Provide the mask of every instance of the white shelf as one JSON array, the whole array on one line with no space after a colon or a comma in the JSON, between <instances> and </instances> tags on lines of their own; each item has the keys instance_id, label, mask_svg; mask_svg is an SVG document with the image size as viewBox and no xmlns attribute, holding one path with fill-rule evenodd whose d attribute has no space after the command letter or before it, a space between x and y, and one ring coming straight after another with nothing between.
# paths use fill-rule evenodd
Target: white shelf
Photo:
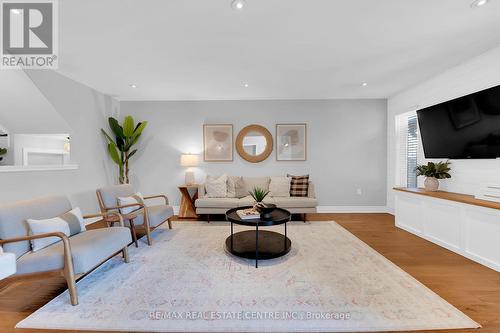
<instances>
[{"instance_id":1,"label":"white shelf","mask_svg":"<svg viewBox=\"0 0 500 333\"><path fill-rule=\"evenodd\" d=\"M0 166L0 173L3 172L24 172L47 171L59 171L74 170L78 169L78 165L76 164L70 164L66 165L45 165L47 166L40 165L28 166L10 165Z\"/></svg>"}]
</instances>

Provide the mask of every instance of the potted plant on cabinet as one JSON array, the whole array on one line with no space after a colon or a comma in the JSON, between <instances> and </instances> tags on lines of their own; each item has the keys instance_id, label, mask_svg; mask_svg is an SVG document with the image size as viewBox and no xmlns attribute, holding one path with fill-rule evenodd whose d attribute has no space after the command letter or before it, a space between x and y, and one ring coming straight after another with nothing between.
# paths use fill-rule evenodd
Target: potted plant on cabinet
<instances>
[{"instance_id":1,"label":"potted plant on cabinet","mask_svg":"<svg viewBox=\"0 0 500 333\"><path fill-rule=\"evenodd\" d=\"M452 163L448 161L444 162L440 162L436 163L432 162L428 162L427 165L418 165L416 169L417 173L417 176L425 176L426 178L424 182L424 188L428 191L437 191L439 187L439 179L448 179L452 177L448 172L452 169L448 166Z\"/></svg>"}]
</instances>

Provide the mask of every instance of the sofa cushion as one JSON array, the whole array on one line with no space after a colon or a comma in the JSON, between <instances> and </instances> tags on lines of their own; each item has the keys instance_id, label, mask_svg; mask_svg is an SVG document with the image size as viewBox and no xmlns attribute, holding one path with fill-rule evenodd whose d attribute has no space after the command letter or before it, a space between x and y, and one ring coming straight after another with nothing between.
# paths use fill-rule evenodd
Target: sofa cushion
<instances>
[{"instance_id":1,"label":"sofa cushion","mask_svg":"<svg viewBox=\"0 0 500 333\"><path fill-rule=\"evenodd\" d=\"M108 186L98 189L99 194L100 193L105 207L114 207L118 205L118 197L125 197L132 196L135 192L133 187L129 184L123 184L119 185Z\"/></svg>"},{"instance_id":2,"label":"sofa cushion","mask_svg":"<svg viewBox=\"0 0 500 333\"><path fill-rule=\"evenodd\" d=\"M75 274L86 273L115 253L119 251L126 246L132 241L129 229L124 227L112 227L90 230L70 237L72 256ZM17 262L17 274L23 274L60 269L64 268L64 251L63 242L58 242L43 249L37 252L29 252L20 257Z\"/></svg>"},{"instance_id":3,"label":"sofa cushion","mask_svg":"<svg viewBox=\"0 0 500 333\"><path fill-rule=\"evenodd\" d=\"M81 210L78 207L57 217L46 219L37 220L31 219L27 219L30 231L30 235L39 235L44 233L61 232L68 236L72 236L86 230ZM61 240L59 237L48 237L44 238L31 239L32 251L38 251L52 244Z\"/></svg>"},{"instance_id":4,"label":"sofa cushion","mask_svg":"<svg viewBox=\"0 0 500 333\"><path fill-rule=\"evenodd\" d=\"M289 197L290 195L290 188L291 178L287 177L271 177L270 183L269 186L269 196L274 197Z\"/></svg>"},{"instance_id":5,"label":"sofa cushion","mask_svg":"<svg viewBox=\"0 0 500 333\"><path fill-rule=\"evenodd\" d=\"M227 196L227 176L223 175L217 178L212 176L208 175L206 179L205 187L206 189L206 196L210 198L223 198Z\"/></svg>"},{"instance_id":6,"label":"sofa cushion","mask_svg":"<svg viewBox=\"0 0 500 333\"><path fill-rule=\"evenodd\" d=\"M149 221L149 226L153 228L156 227L174 215L173 207L169 205L157 205L153 206L147 206L148 215ZM139 225L143 224L143 215L139 214L134 220L134 225ZM128 227L129 221L127 219L125 222Z\"/></svg>"},{"instance_id":7,"label":"sofa cushion","mask_svg":"<svg viewBox=\"0 0 500 333\"><path fill-rule=\"evenodd\" d=\"M0 205L0 239L4 239L27 236L29 229L26 221L28 218L37 219L45 219L60 215L72 209L70 202L65 196L52 196L17 202L9 204ZM17 259L26 252L30 251L31 247L29 241L23 241L14 243L4 244L3 248L5 252L11 252L16 254Z\"/></svg>"},{"instance_id":8,"label":"sofa cushion","mask_svg":"<svg viewBox=\"0 0 500 333\"><path fill-rule=\"evenodd\" d=\"M233 208L238 207L238 203L240 199L234 198L200 198L195 201L195 206L201 208Z\"/></svg>"},{"instance_id":9,"label":"sofa cushion","mask_svg":"<svg viewBox=\"0 0 500 333\"><path fill-rule=\"evenodd\" d=\"M255 204L255 200L250 196L245 196L247 197L240 198L238 203L238 207L251 206L252 206ZM269 196L266 196L263 201L265 203L275 204L275 199Z\"/></svg>"},{"instance_id":10,"label":"sofa cushion","mask_svg":"<svg viewBox=\"0 0 500 333\"><path fill-rule=\"evenodd\" d=\"M250 192L255 188L259 188L264 190L267 191L269 190L270 177L243 177L243 180L245 184L246 195L248 195L248 192Z\"/></svg>"},{"instance_id":11,"label":"sofa cushion","mask_svg":"<svg viewBox=\"0 0 500 333\"><path fill-rule=\"evenodd\" d=\"M303 197L290 197L286 198L280 197L275 197L277 198L273 198L274 202L277 206L277 207L284 208L311 208L316 207L318 202L315 198Z\"/></svg>"}]
</instances>

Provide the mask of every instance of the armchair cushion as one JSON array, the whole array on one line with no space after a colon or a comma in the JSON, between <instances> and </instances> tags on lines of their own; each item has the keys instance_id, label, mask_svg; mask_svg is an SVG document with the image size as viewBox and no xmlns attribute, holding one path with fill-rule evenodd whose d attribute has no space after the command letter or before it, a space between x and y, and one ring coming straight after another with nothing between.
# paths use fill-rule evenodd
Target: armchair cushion
<instances>
[{"instance_id":1,"label":"armchair cushion","mask_svg":"<svg viewBox=\"0 0 500 333\"><path fill-rule=\"evenodd\" d=\"M118 205L118 197L128 197L134 195L135 192L133 187L129 184L123 184L119 185L108 186L98 189L98 191L102 197L103 203L105 207L114 207Z\"/></svg>"},{"instance_id":2,"label":"armchair cushion","mask_svg":"<svg viewBox=\"0 0 500 333\"><path fill-rule=\"evenodd\" d=\"M70 202L65 196L51 196L35 199L15 202L15 203L0 205L0 239L6 239L27 236L29 231L28 225L26 221L28 218L35 219L45 219L64 214L72 209ZM20 242L4 244L3 249L7 252L11 252L15 254L17 259L31 249L29 241L22 241Z\"/></svg>"},{"instance_id":3,"label":"armchair cushion","mask_svg":"<svg viewBox=\"0 0 500 333\"><path fill-rule=\"evenodd\" d=\"M83 217L80 208L76 208L57 217L49 219L38 220L30 219L27 220L31 235L37 235L45 233L57 232L61 232L68 236L71 236L86 230ZM57 237L47 237L45 238L40 238L31 240L32 250L35 252L61 240Z\"/></svg>"},{"instance_id":4,"label":"armchair cushion","mask_svg":"<svg viewBox=\"0 0 500 333\"><path fill-rule=\"evenodd\" d=\"M70 241L74 270L76 274L86 273L105 260L122 249L132 241L129 229L124 227L113 227L99 229L89 230L70 237ZM39 251L26 253L19 258L17 262L17 274L23 274L39 272L60 269L64 268L64 248L62 242L58 242Z\"/></svg>"},{"instance_id":5,"label":"armchair cushion","mask_svg":"<svg viewBox=\"0 0 500 333\"><path fill-rule=\"evenodd\" d=\"M13 274L16 272L16 259L14 254L12 253L3 253L2 247L0 247L0 280Z\"/></svg>"},{"instance_id":6,"label":"armchair cushion","mask_svg":"<svg viewBox=\"0 0 500 333\"><path fill-rule=\"evenodd\" d=\"M149 221L149 226L153 228L156 227L174 215L173 207L169 205L157 205L153 206L147 206L148 215ZM139 225L143 224L143 215L141 214L134 219L134 225ZM128 220L124 222L129 226L129 222Z\"/></svg>"},{"instance_id":7,"label":"armchair cushion","mask_svg":"<svg viewBox=\"0 0 500 333\"><path fill-rule=\"evenodd\" d=\"M117 198L118 202L118 205L122 206L127 205L139 203L142 204L144 203L144 199L141 193L140 192L136 192L136 193L130 196L126 197L119 197ZM130 213L141 208L138 206L134 206L136 207L132 207L120 208L120 213L125 215Z\"/></svg>"}]
</instances>

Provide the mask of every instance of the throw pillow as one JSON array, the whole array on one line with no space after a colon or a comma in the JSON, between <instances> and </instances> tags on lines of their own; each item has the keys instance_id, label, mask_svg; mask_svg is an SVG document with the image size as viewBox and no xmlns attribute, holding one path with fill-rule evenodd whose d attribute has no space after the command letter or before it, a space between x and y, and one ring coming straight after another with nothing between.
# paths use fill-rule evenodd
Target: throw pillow
<instances>
[{"instance_id":1,"label":"throw pillow","mask_svg":"<svg viewBox=\"0 0 500 333\"><path fill-rule=\"evenodd\" d=\"M144 203L144 199L141 193L139 192L127 197L118 197L117 199L119 207L120 206L139 203L142 204ZM120 213L126 215L132 212L141 208L142 207L136 206L130 206L132 207L128 207L119 209Z\"/></svg>"},{"instance_id":2,"label":"throw pillow","mask_svg":"<svg viewBox=\"0 0 500 333\"><path fill-rule=\"evenodd\" d=\"M209 175L207 176L205 185L206 189L206 196L210 198L223 198L227 196L227 177L225 174L217 178Z\"/></svg>"},{"instance_id":3,"label":"throw pillow","mask_svg":"<svg viewBox=\"0 0 500 333\"><path fill-rule=\"evenodd\" d=\"M77 234L86 230L81 210L77 207L57 217L39 220L31 219L26 219L30 230L30 235L35 235L53 232L61 232L68 236L68 237ZM61 240L59 237L48 237L31 240L32 251L35 252Z\"/></svg>"},{"instance_id":4,"label":"throw pillow","mask_svg":"<svg viewBox=\"0 0 500 333\"><path fill-rule=\"evenodd\" d=\"M274 197L289 197L290 195L290 190L291 178L287 177L271 177L271 179L269 187L269 196Z\"/></svg>"},{"instance_id":5,"label":"throw pillow","mask_svg":"<svg viewBox=\"0 0 500 333\"><path fill-rule=\"evenodd\" d=\"M244 183L241 177L237 176L229 176L227 180L227 197L230 198L241 198L247 196Z\"/></svg>"},{"instance_id":6,"label":"throw pillow","mask_svg":"<svg viewBox=\"0 0 500 333\"><path fill-rule=\"evenodd\" d=\"M309 175L298 176L288 175L286 176L291 178L290 191L290 196L293 197L308 197L309 181Z\"/></svg>"},{"instance_id":7,"label":"throw pillow","mask_svg":"<svg viewBox=\"0 0 500 333\"><path fill-rule=\"evenodd\" d=\"M245 186L245 196L249 196L249 192L253 191L254 188L259 188L268 192L269 188L270 177L243 177L243 179Z\"/></svg>"}]
</instances>

